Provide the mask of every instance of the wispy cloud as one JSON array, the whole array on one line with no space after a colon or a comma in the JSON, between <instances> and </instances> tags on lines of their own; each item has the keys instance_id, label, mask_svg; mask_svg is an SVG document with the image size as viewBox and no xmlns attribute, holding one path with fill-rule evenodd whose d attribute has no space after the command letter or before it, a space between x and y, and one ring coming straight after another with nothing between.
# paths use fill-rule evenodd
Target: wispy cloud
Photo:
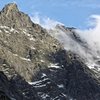
<instances>
[{"instance_id":1,"label":"wispy cloud","mask_svg":"<svg viewBox=\"0 0 100 100\"><path fill-rule=\"evenodd\" d=\"M52 29L58 24L63 25L63 24L59 22L49 18L50 17L42 16L39 12L35 12L31 17L31 19L34 23L38 24L47 29Z\"/></svg>"}]
</instances>

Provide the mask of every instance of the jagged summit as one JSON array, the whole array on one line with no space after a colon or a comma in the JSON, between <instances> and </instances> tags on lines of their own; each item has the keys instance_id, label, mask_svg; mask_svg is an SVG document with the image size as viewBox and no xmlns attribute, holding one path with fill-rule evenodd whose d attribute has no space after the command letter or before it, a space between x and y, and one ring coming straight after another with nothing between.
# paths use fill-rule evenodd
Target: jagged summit
<instances>
[{"instance_id":1,"label":"jagged summit","mask_svg":"<svg viewBox=\"0 0 100 100\"><path fill-rule=\"evenodd\" d=\"M0 13L0 23L1 25L15 28L27 28L32 27L33 24L31 20L28 15L23 13L24 12L20 12L16 4L15 3L11 3L9 4L8 4L4 7Z\"/></svg>"},{"instance_id":2,"label":"jagged summit","mask_svg":"<svg viewBox=\"0 0 100 100\"><path fill-rule=\"evenodd\" d=\"M11 12L18 12L19 10L16 3L10 3L6 5L2 10L2 12L6 13L4 14L9 14Z\"/></svg>"}]
</instances>

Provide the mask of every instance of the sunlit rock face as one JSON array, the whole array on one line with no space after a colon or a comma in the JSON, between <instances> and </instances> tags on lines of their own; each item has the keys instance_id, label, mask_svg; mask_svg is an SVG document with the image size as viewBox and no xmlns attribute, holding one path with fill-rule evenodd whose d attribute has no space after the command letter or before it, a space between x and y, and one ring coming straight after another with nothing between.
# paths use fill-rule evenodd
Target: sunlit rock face
<instances>
[{"instance_id":1,"label":"sunlit rock face","mask_svg":"<svg viewBox=\"0 0 100 100\"><path fill-rule=\"evenodd\" d=\"M69 45L70 46L76 47L74 46L76 45L82 49L83 47L83 51L86 50L89 52L90 49L87 43L79 37L80 36L76 33L75 28L67 28L64 26L58 25L53 29L49 30L45 29L39 25L32 22L28 15L20 11L19 10L16 4L12 3L5 6L0 13L0 72L0 100L99 100L100 98L100 81L98 77L99 73L98 71L98 74L89 68L88 67L85 60L80 54L80 52L78 53L74 52L74 50L69 49ZM66 42L66 49L63 43L63 37L64 36L60 35L64 33L67 35L67 40L69 36L71 43ZM61 37L57 37L55 38L56 33L60 34L57 36L63 36ZM92 53L88 53L91 54L92 56Z\"/></svg>"},{"instance_id":2,"label":"sunlit rock face","mask_svg":"<svg viewBox=\"0 0 100 100\"><path fill-rule=\"evenodd\" d=\"M5 6L1 12L0 17L1 18L0 23L0 51L1 63L0 61L2 68L1 66L1 70L4 70L5 68L8 70L5 70L5 74L7 74L8 78L9 78L17 73L24 77L26 80L31 81L32 77L34 75L36 71L40 70L40 66L41 68L45 68L51 62L49 59L49 55L53 52L55 52L61 48L61 46L59 42L48 34L45 29L38 25L33 23L27 15L19 11L16 4L9 4ZM14 28L13 26L14 23Z\"/></svg>"}]
</instances>

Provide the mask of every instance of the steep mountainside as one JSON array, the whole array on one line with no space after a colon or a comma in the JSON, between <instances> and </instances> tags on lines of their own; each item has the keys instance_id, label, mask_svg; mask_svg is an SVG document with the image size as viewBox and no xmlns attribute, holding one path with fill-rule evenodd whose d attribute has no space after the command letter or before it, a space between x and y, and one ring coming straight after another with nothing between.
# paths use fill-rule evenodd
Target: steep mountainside
<instances>
[{"instance_id":1,"label":"steep mountainside","mask_svg":"<svg viewBox=\"0 0 100 100\"><path fill-rule=\"evenodd\" d=\"M96 79L97 77L100 81L100 62L99 64L100 60L100 54L99 50L100 52L99 48L98 48L96 43L94 41L95 46L94 47L89 44L87 40L86 42L86 39L83 39L85 38L80 35L85 33L79 33L78 30L72 27L72 28L67 27L60 25L56 25L56 27L52 29L48 30L49 34L51 34L51 36L55 37L64 47L67 51L69 50L73 52L79 56L82 61L95 73Z\"/></svg>"},{"instance_id":2,"label":"steep mountainside","mask_svg":"<svg viewBox=\"0 0 100 100\"><path fill-rule=\"evenodd\" d=\"M52 36L52 34L59 32L57 31L51 30L49 31L41 27L40 25L33 23L29 17L18 9L16 4L12 3L5 6L0 13L0 100L100 100L100 82L99 78L97 78L94 72L86 66L84 60L82 61L81 57L78 55L70 51L66 50L65 49L59 41ZM82 42L75 33L72 32L73 28L64 29L66 28L58 25L56 28L57 29L65 31L66 34L69 34L70 37L84 47L87 48L87 47L83 40Z\"/></svg>"}]
</instances>

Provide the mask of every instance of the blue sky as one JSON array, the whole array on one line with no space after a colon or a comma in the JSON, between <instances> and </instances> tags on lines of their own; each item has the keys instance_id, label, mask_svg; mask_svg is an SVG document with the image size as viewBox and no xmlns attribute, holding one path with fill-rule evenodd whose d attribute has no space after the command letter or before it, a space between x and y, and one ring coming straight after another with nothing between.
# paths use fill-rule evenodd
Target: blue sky
<instances>
[{"instance_id":1,"label":"blue sky","mask_svg":"<svg viewBox=\"0 0 100 100\"><path fill-rule=\"evenodd\" d=\"M65 24L67 26L71 26L79 28L86 28L87 21L89 17L89 16L94 15L100 15L100 0L1 0L0 3L0 8L1 10L3 6L8 3L12 2L16 2L20 10L30 15L31 16L35 14L36 13L38 13L43 16L46 16L54 20L56 20L60 22Z\"/></svg>"}]
</instances>

